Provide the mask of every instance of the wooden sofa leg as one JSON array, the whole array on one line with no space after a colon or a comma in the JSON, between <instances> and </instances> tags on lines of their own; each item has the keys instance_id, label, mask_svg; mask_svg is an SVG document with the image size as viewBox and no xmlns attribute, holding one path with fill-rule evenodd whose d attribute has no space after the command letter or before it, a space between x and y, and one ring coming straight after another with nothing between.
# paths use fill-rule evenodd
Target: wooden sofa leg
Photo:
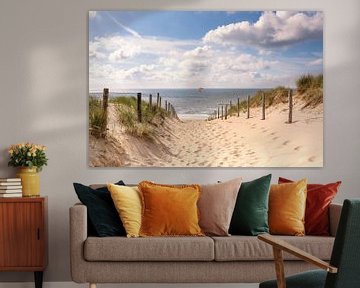
<instances>
[{"instance_id":1,"label":"wooden sofa leg","mask_svg":"<svg viewBox=\"0 0 360 288\"><path fill-rule=\"evenodd\" d=\"M96 288L96 283L89 283L89 288Z\"/></svg>"}]
</instances>

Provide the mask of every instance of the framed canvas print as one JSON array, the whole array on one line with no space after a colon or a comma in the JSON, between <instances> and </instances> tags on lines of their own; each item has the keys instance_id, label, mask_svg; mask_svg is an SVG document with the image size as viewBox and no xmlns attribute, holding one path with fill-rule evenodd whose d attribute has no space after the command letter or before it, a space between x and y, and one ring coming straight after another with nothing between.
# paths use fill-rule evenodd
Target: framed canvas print
<instances>
[{"instance_id":1,"label":"framed canvas print","mask_svg":"<svg viewBox=\"0 0 360 288\"><path fill-rule=\"evenodd\" d=\"M88 161L90 167L323 167L323 12L319 11L89 11L89 83L88 104L89 122Z\"/></svg>"}]
</instances>

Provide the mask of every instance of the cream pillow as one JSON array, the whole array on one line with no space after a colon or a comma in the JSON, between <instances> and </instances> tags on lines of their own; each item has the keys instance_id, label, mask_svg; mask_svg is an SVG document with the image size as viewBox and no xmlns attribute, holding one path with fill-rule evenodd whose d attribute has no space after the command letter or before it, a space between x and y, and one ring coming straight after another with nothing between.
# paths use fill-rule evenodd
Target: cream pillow
<instances>
[{"instance_id":1,"label":"cream pillow","mask_svg":"<svg viewBox=\"0 0 360 288\"><path fill-rule=\"evenodd\" d=\"M141 225L141 218L142 208L140 192L138 188L136 187L121 186L112 184L108 184L107 187L110 192L116 208L127 234L127 237L139 237L139 233Z\"/></svg>"}]
</instances>

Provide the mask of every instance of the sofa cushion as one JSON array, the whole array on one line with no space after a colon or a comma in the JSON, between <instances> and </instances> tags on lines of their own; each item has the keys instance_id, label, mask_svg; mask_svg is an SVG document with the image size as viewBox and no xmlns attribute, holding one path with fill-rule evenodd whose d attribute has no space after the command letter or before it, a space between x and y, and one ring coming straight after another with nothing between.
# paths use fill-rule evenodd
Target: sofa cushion
<instances>
[{"instance_id":1,"label":"sofa cushion","mask_svg":"<svg viewBox=\"0 0 360 288\"><path fill-rule=\"evenodd\" d=\"M226 182L206 185L201 185L201 192L199 200L197 204L198 206L200 215L199 224L201 228L206 235L229 236L228 232L237 197L242 180L242 178L238 178Z\"/></svg>"},{"instance_id":2,"label":"sofa cushion","mask_svg":"<svg viewBox=\"0 0 360 288\"><path fill-rule=\"evenodd\" d=\"M269 197L269 210L268 221L270 234L302 236L305 234L305 228L304 223L306 203L307 187L307 179L303 179L293 183L275 184L271 185Z\"/></svg>"},{"instance_id":3,"label":"sofa cushion","mask_svg":"<svg viewBox=\"0 0 360 288\"><path fill-rule=\"evenodd\" d=\"M140 237L155 236L204 236L199 225L199 218L197 204L200 194L200 185L183 185L179 186L171 185L158 184L147 181L141 181L138 186L141 192L142 204L142 215L140 233Z\"/></svg>"},{"instance_id":4,"label":"sofa cushion","mask_svg":"<svg viewBox=\"0 0 360 288\"><path fill-rule=\"evenodd\" d=\"M272 260L273 258L273 253L272 246L264 242L257 239L257 237L251 236L233 236L229 237L213 237L215 244L215 261L225 261ZM334 240L334 237L308 236L301 237L287 236L275 236L321 259L326 261L330 260L331 253ZM282 257L286 260L297 260L299 259L285 252Z\"/></svg>"},{"instance_id":5,"label":"sofa cushion","mask_svg":"<svg viewBox=\"0 0 360 288\"><path fill-rule=\"evenodd\" d=\"M233 235L257 235L261 233L269 233L268 220L268 207L269 191L272 174L270 174L251 181L242 183L237 197L235 207L233 213L229 230L229 233Z\"/></svg>"},{"instance_id":6,"label":"sofa cushion","mask_svg":"<svg viewBox=\"0 0 360 288\"><path fill-rule=\"evenodd\" d=\"M84 258L88 261L214 261L214 241L209 237L193 237L162 237L140 238L112 237L101 238L95 237L90 237L85 241L84 248Z\"/></svg>"},{"instance_id":7,"label":"sofa cushion","mask_svg":"<svg viewBox=\"0 0 360 288\"><path fill-rule=\"evenodd\" d=\"M118 212L121 220L126 231L127 237L139 237L139 233L141 224L141 218L142 208L140 192L138 187L132 187L116 185L109 183L107 187L111 194L113 201Z\"/></svg>"},{"instance_id":8,"label":"sofa cushion","mask_svg":"<svg viewBox=\"0 0 360 288\"><path fill-rule=\"evenodd\" d=\"M102 186L98 185L96 187L92 186L86 186L79 183L74 183L74 188L77 195L79 199L87 208L89 228L89 235L93 235L102 237L111 236L122 236L126 235L125 230L119 217L110 194L106 186ZM120 181L115 184L120 185L125 185L123 181Z\"/></svg>"}]
</instances>

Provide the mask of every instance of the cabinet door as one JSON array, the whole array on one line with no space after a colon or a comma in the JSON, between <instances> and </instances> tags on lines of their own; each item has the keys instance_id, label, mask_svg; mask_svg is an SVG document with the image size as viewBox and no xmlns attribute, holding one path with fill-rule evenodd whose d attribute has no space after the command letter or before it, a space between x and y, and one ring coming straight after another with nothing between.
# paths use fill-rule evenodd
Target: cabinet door
<instances>
[{"instance_id":1,"label":"cabinet door","mask_svg":"<svg viewBox=\"0 0 360 288\"><path fill-rule=\"evenodd\" d=\"M40 202L25 203L17 202L12 202L8 203L0 203L0 267L26 267L38 267L43 265L44 254L44 236L43 207Z\"/></svg>"}]
</instances>

